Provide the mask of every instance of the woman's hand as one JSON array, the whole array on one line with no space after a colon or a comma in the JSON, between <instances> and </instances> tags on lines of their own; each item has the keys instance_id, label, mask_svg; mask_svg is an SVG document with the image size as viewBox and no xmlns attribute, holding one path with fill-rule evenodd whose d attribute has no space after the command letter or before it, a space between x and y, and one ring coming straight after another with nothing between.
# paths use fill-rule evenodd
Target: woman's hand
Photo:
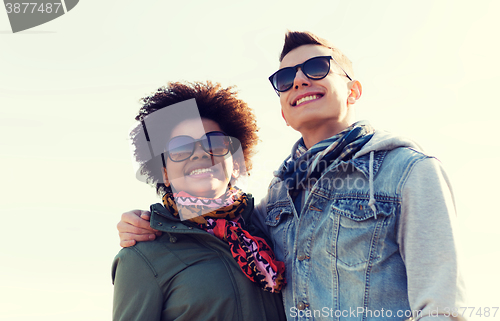
<instances>
[{"instance_id":1,"label":"woman's hand","mask_svg":"<svg viewBox=\"0 0 500 321\"><path fill-rule=\"evenodd\" d=\"M161 235L161 232L151 228L149 223L150 215L150 211L135 210L123 213L121 217L121 221L117 224L117 228L119 232L120 242L120 246L125 247L129 247L135 245L137 241L147 241L154 240L156 237Z\"/></svg>"}]
</instances>

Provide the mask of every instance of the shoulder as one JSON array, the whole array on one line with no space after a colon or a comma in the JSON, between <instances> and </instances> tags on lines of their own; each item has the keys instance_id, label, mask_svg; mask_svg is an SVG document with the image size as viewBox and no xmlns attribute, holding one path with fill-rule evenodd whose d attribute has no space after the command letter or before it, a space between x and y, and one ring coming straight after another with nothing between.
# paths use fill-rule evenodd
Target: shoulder
<instances>
[{"instance_id":1,"label":"shoulder","mask_svg":"<svg viewBox=\"0 0 500 321\"><path fill-rule=\"evenodd\" d=\"M449 180L442 163L438 159L434 157L427 156L427 157L418 159L412 167L410 172L408 176L407 188L412 187L425 187L429 188L432 186L446 186L451 187Z\"/></svg>"},{"instance_id":2,"label":"shoulder","mask_svg":"<svg viewBox=\"0 0 500 321\"><path fill-rule=\"evenodd\" d=\"M401 175L405 176L405 171L408 175L412 171L413 171L416 165L422 162L429 163L439 162L435 157L430 155L419 149L409 146L398 146L394 148L389 150L375 151L375 159L379 158L381 162L379 163L386 168L391 168L392 171L399 169L402 171ZM368 158L368 155L362 156Z\"/></svg>"},{"instance_id":3,"label":"shoulder","mask_svg":"<svg viewBox=\"0 0 500 321\"><path fill-rule=\"evenodd\" d=\"M402 147L398 147L394 149L386 151L386 159L393 159L396 161L418 162L425 159L430 159L430 158L434 159L435 157L431 156L420 150L410 147L404 146Z\"/></svg>"},{"instance_id":4,"label":"shoulder","mask_svg":"<svg viewBox=\"0 0 500 321\"><path fill-rule=\"evenodd\" d=\"M131 252L134 253L133 255L140 257L144 260L148 261L152 261L156 257L160 255L166 254L170 251L167 245L169 237L166 233L152 241L138 242L134 246L121 250L130 250L128 251L122 251L125 252L123 255L132 255ZM121 251L120 250L119 255Z\"/></svg>"},{"instance_id":5,"label":"shoulder","mask_svg":"<svg viewBox=\"0 0 500 321\"><path fill-rule=\"evenodd\" d=\"M151 255L154 250L151 248L156 248L155 240L151 242L139 242L134 246L121 249L115 257L113 263L113 275L119 269L130 271L132 272L139 269L143 272L146 267L155 277L157 275L157 271L153 268L153 262L154 256Z\"/></svg>"},{"instance_id":6,"label":"shoulder","mask_svg":"<svg viewBox=\"0 0 500 321\"><path fill-rule=\"evenodd\" d=\"M131 247L121 249L115 257L113 264L113 273L115 273L117 269L121 269L127 271L132 274L139 270L143 273L148 270L155 277L157 277L159 273L164 273L165 261L168 261L172 264L175 260L166 244L165 236L162 236L153 241L139 242L135 245Z\"/></svg>"}]
</instances>

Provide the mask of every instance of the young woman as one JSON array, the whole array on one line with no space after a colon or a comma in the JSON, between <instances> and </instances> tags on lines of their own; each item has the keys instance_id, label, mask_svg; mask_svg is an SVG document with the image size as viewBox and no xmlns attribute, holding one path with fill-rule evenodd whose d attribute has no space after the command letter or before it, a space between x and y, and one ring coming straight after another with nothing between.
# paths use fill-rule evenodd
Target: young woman
<instances>
[{"instance_id":1,"label":"young woman","mask_svg":"<svg viewBox=\"0 0 500 321\"><path fill-rule=\"evenodd\" d=\"M114 260L112 274L114 285L113 320L286 320L279 290L284 284L284 263L274 260L274 255L264 240L252 234L246 225L253 210L253 198L238 188L234 183L251 168L250 157L257 142L255 118L250 108L230 89L209 83L172 83L143 99L143 105L136 119L141 123L131 133L137 161L142 164L139 174L145 176L148 182L154 184L158 193L162 196L162 204L151 205L150 225L164 233L153 242L141 242L132 247L122 249ZM199 114L186 112L181 103L194 98ZM164 149L156 154L159 145Z\"/></svg>"}]
</instances>

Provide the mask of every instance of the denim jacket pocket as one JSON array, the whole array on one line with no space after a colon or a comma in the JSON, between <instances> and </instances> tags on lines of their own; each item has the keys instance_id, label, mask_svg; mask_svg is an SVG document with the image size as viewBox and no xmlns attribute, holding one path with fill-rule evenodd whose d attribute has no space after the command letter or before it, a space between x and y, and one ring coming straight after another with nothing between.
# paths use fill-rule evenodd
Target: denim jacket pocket
<instances>
[{"instance_id":1,"label":"denim jacket pocket","mask_svg":"<svg viewBox=\"0 0 500 321\"><path fill-rule=\"evenodd\" d=\"M378 242L379 238L382 233L382 229L387 228L386 222L390 216L394 214L396 210L396 204L385 202L375 202L376 216L373 210L368 204L368 199L351 199L339 199L334 201L331 208L332 212L331 220L338 221L338 227L336 239L333 242L330 254L334 255L341 262L350 267L360 266L364 268L365 264L370 260L376 259L380 256Z\"/></svg>"},{"instance_id":2,"label":"denim jacket pocket","mask_svg":"<svg viewBox=\"0 0 500 321\"><path fill-rule=\"evenodd\" d=\"M292 208L288 205L283 204L279 202L271 205L268 205L267 210L268 214L265 220L265 224L270 228L271 237L273 242L275 254L278 260L284 261L288 257L289 249L287 245L293 243L290 239L290 235L289 230L291 226L293 220L289 217L294 215L293 214Z\"/></svg>"}]
</instances>

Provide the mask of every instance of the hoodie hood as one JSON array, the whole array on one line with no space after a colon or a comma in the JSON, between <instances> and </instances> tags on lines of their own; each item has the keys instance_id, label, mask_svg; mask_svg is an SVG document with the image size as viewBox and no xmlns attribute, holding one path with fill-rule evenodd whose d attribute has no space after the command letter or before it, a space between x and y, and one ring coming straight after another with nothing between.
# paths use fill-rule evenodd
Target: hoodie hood
<instances>
[{"instance_id":1,"label":"hoodie hood","mask_svg":"<svg viewBox=\"0 0 500 321\"><path fill-rule=\"evenodd\" d=\"M417 151L422 151L422 148L418 144L407 138L395 135L391 133L381 130L375 130L373 137L362 147L362 149L353 156L353 160L369 153L369 194L370 198L368 203L374 214L374 218L377 219L376 201L374 195L374 187L373 183L374 177L374 154L378 151L390 151L400 147L405 147L413 149Z\"/></svg>"},{"instance_id":2,"label":"hoodie hood","mask_svg":"<svg viewBox=\"0 0 500 321\"><path fill-rule=\"evenodd\" d=\"M421 146L409 139L401 136L395 135L389 132L381 130L375 130L373 137L362 147L363 148L352 157L355 159L372 152L383 151L389 151L401 147L406 147L411 148L418 151L422 151Z\"/></svg>"}]
</instances>

